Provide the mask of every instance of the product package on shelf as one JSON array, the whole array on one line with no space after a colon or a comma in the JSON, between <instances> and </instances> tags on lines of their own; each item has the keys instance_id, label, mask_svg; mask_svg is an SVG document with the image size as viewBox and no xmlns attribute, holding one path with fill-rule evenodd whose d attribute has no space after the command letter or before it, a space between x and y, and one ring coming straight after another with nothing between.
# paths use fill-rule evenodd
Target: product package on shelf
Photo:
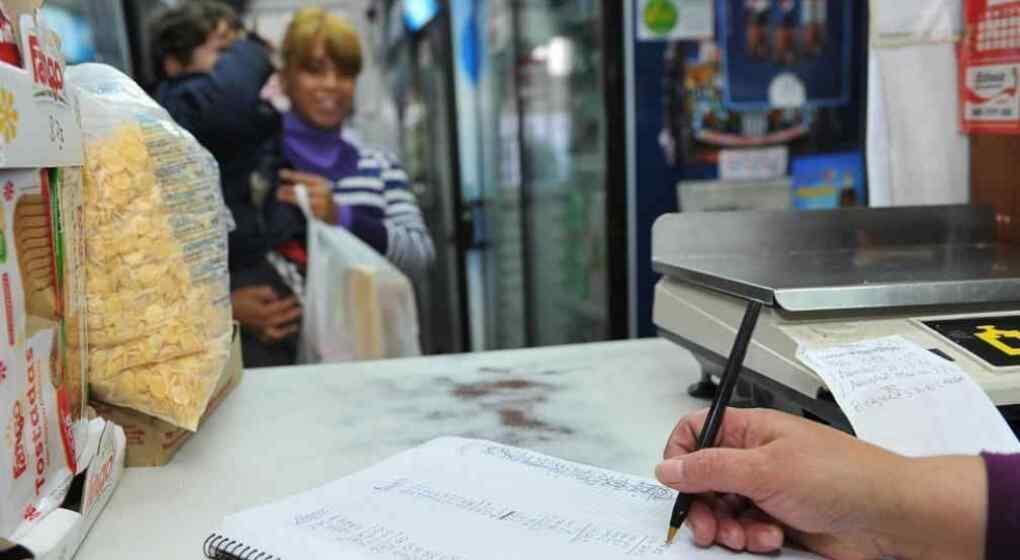
<instances>
[{"instance_id":1,"label":"product package on shelf","mask_svg":"<svg viewBox=\"0 0 1020 560\"><path fill-rule=\"evenodd\" d=\"M34 560L71 560L89 531L110 499L123 473L125 462L126 443L123 429L112 422L101 418L95 418L84 424L85 434L81 460L85 467L80 475L81 482L73 486L72 494L68 495L63 506L55 509L14 535L13 540L32 553Z\"/></svg>"},{"instance_id":2,"label":"product package on shelf","mask_svg":"<svg viewBox=\"0 0 1020 560\"><path fill-rule=\"evenodd\" d=\"M0 538L18 537L29 533L66 502L76 474L86 478L91 467L89 430L85 415L84 353L65 344L70 330L84 332L84 323L69 330L71 315L83 319L84 294L81 189L82 144L75 100L66 94L63 82L64 70L57 37L42 25L29 1L0 2L0 146L0 367L0 423L4 435L0 455Z\"/></svg>"},{"instance_id":3,"label":"product package on shelf","mask_svg":"<svg viewBox=\"0 0 1020 560\"><path fill-rule=\"evenodd\" d=\"M60 307L57 297L55 252L48 192L48 170L0 171L2 236L3 246L0 256L0 288L4 302L0 332L0 397L9 416L5 432L9 452L0 457L0 471L12 477L0 479L0 493L7 497L0 509L0 534L10 534L22 524L59 506L67 491L67 485L77 470L74 435L71 426L81 415L84 394L81 379L72 373L78 368L67 367L61 354L60 335Z\"/></svg>"},{"instance_id":4,"label":"product package on shelf","mask_svg":"<svg viewBox=\"0 0 1020 560\"><path fill-rule=\"evenodd\" d=\"M195 430L223 376L230 351L232 329L226 247L230 218L222 199L216 160L128 77L106 65L87 64L69 68L67 78L79 93L85 153L84 202L88 210L86 245L87 342L70 331L69 343L73 347L87 347L89 385L95 399L109 404L133 409L189 430Z\"/></svg>"}]
</instances>

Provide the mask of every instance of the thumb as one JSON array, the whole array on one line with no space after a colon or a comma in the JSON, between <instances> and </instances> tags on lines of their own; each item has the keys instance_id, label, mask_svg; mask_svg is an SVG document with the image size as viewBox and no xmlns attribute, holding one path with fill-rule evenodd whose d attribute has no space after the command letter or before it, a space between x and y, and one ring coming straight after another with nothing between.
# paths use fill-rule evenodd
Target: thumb
<instances>
[{"instance_id":1,"label":"thumb","mask_svg":"<svg viewBox=\"0 0 1020 560\"><path fill-rule=\"evenodd\" d=\"M756 450L747 450L727 448L710 448L665 461L657 466L656 475L660 482L682 492L696 494L711 492L738 494L754 501L764 498L770 485L774 482L769 477L768 463L762 453Z\"/></svg>"}]
</instances>

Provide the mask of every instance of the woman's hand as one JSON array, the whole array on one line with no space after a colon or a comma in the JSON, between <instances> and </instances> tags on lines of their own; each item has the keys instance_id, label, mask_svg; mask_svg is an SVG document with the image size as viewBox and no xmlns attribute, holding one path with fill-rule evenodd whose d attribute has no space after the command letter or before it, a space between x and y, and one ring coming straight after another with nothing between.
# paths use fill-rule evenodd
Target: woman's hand
<instances>
[{"instance_id":1,"label":"woman's hand","mask_svg":"<svg viewBox=\"0 0 1020 560\"><path fill-rule=\"evenodd\" d=\"M689 511L688 522L697 545L710 547L714 542L735 550L765 553L779 549L787 537L810 549L835 560L891 557L935 559L983 558L987 508L987 483L984 463L979 457L904 458L827 427L776 411L728 409L716 448L693 452L707 414L703 411L681 420L671 434L656 474L661 482L680 491L702 495Z\"/></svg>"},{"instance_id":2,"label":"woman's hand","mask_svg":"<svg viewBox=\"0 0 1020 560\"><path fill-rule=\"evenodd\" d=\"M300 328L299 320L302 314L302 309L294 297L280 298L272 287L264 285L238 288L231 293L231 299L234 317L245 328L263 342L275 343L298 332Z\"/></svg>"},{"instance_id":3,"label":"woman's hand","mask_svg":"<svg viewBox=\"0 0 1020 560\"><path fill-rule=\"evenodd\" d=\"M313 215L325 223L336 224L337 220L337 214L333 196L333 186L330 180L318 175L284 169L279 172L279 177L282 185L278 191L277 198L283 202L298 205L296 190L297 185L304 185L308 194L310 207Z\"/></svg>"}]
</instances>

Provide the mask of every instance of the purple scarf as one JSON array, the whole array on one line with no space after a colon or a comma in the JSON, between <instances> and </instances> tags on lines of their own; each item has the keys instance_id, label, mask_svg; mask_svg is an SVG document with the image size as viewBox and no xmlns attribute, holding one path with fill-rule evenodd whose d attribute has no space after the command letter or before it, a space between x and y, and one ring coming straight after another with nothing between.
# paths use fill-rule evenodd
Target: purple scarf
<instances>
[{"instance_id":1,"label":"purple scarf","mask_svg":"<svg viewBox=\"0 0 1020 560\"><path fill-rule=\"evenodd\" d=\"M296 171L312 173L337 181L356 173L359 155L357 149L349 143L341 139L341 127L333 129L320 129L309 124L294 112L290 111L283 116L283 135L282 148L284 157Z\"/></svg>"}]
</instances>

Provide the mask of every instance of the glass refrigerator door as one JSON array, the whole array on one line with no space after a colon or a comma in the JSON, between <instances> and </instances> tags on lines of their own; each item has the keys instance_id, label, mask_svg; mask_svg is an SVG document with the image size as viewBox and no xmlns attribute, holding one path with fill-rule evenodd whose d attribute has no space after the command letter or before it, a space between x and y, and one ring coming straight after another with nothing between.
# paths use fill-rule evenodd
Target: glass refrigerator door
<instances>
[{"instance_id":1,"label":"glass refrigerator door","mask_svg":"<svg viewBox=\"0 0 1020 560\"><path fill-rule=\"evenodd\" d=\"M523 182L520 151L520 117L516 100L516 54L513 38L513 8L509 2L491 2L487 7L486 73L480 89L485 168L483 202L486 230L485 261L488 314L487 336L494 348L518 348L531 345L527 330L528 307L522 208Z\"/></svg>"},{"instance_id":2,"label":"glass refrigerator door","mask_svg":"<svg viewBox=\"0 0 1020 560\"><path fill-rule=\"evenodd\" d=\"M416 33L403 32L401 19L396 19L401 32L393 35L397 38L386 49L387 74L397 102L400 125L400 149L402 161L435 245L435 261L428 275L415 279L423 351L429 354L464 352L469 349L465 303L464 248L465 240L460 223L460 195L455 115L453 110L452 81L446 62L449 21L441 14ZM387 25L400 16L398 2L388 16Z\"/></svg>"},{"instance_id":3,"label":"glass refrigerator door","mask_svg":"<svg viewBox=\"0 0 1020 560\"><path fill-rule=\"evenodd\" d=\"M429 314L428 331L424 336L429 353L465 352L468 348L465 307L464 237L460 232L460 190L456 175L456 142L451 82L442 62L447 36L447 19L440 17L433 21L419 36L414 49L416 75L410 98L405 110L405 151L415 159L414 173L411 177L436 247L436 261L429 279L428 294L423 294Z\"/></svg>"},{"instance_id":4,"label":"glass refrigerator door","mask_svg":"<svg viewBox=\"0 0 1020 560\"><path fill-rule=\"evenodd\" d=\"M598 1L533 0L508 2L453 1L462 182L465 207L474 209L474 229L482 235L472 251L478 256L480 274L473 274L468 255L468 283L480 297L472 301L471 319L476 328L480 323L484 349L513 348L608 339L608 311L605 202L606 152L605 100L601 72L601 15Z\"/></svg>"},{"instance_id":5,"label":"glass refrigerator door","mask_svg":"<svg viewBox=\"0 0 1020 560\"><path fill-rule=\"evenodd\" d=\"M599 1L577 1L535 0L518 4L514 20L518 70L517 99L520 122L520 153L523 179L524 231L529 339L534 346L602 340L609 337L607 283L605 105L601 63L603 51Z\"/></svg>"}]
</instances>

